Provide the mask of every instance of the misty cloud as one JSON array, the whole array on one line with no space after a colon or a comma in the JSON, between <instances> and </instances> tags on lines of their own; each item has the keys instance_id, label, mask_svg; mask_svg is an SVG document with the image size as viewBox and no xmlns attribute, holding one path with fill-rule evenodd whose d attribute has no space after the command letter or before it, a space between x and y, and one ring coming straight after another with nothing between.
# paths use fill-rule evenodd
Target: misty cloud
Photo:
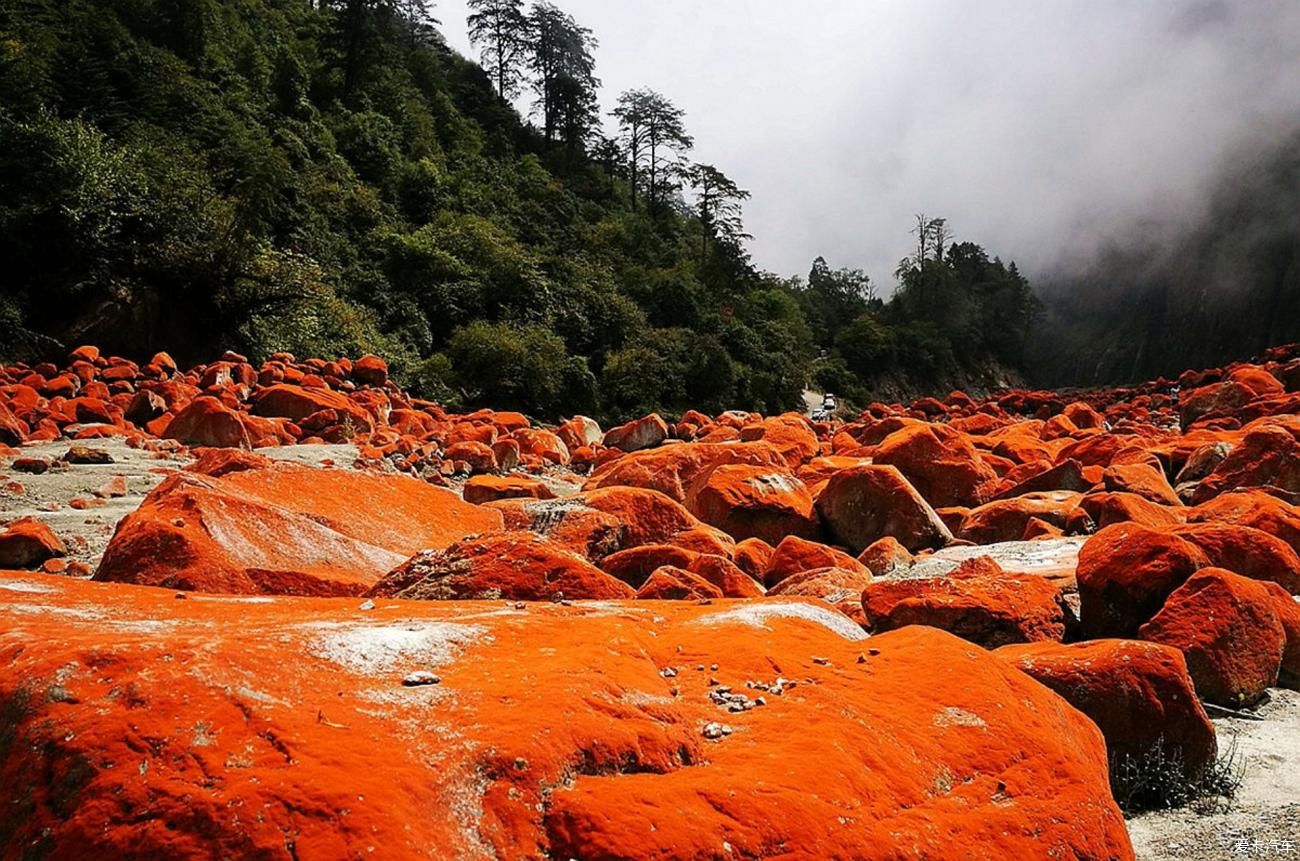
<instances>
[{"instance_id":1,"label":"misty cloud","mask_svg":"<svg viewBox=\"0 0 1300 861\"><path fill-rule=\"evenodd\" d=\"M1300 4L1289 0L1102 2L1095 0L952 2L936 0L786 2L774 0L562 0L559 4L599 36L598 69L608 106L621 89L644 85L659 89L684 108L697 143L695 158L716 164L754 193L745 213L757 264L783 274L805 273L813 256L867 270L878 284L890 285L895 262L908 250L913 212L947 216L958 235L1018 261L1032 277L1087 259L1099 244L1122 235L1142 219L1146 230L1179 230L1199 215L1206 193L1227 155L1272 142L1300 117ZM463 2L441 2L436 10L450 43L467 53Z\"/></svg>"}]
</instances>

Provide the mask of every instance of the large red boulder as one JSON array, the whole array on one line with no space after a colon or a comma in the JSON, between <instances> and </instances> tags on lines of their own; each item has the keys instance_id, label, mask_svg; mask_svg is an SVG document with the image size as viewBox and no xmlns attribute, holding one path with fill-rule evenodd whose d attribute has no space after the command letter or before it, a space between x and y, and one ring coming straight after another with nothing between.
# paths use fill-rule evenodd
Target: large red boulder
<instances>
[{"instance_id":1,"label":"large red boulder","mask_svg":"<svg viewBox=\"0 0 1300 861\"><path fill-rule=\"evenodd\" d=\"M617 551L602 558L599 562L599 566L603 571L635 588L639 588L655 570L667 566L682 568L690 568L701 554L694 551L672 545L658 544L646 544Z\"/></svg>"},{"instance_id":2,"label":"large red boulder","mask_svg":"<svg viewBox=\"0 0 1300 861\"><path fill-rule=\"evenodd\" d=\"M665 421L657 414L650 414L643 417L611 429L606 432L603 442L606 446L628 452L632 452L655 447L663 443L669 437L669 429Z\"/></svg>"},{"instance_id":3,"label":"large red boulder","mask_svg":"<svg viewBox=\"0 0 1300 861\"><path fill-rule=\"evenodd\" d=\"M219 477L188 472L175 474L158 485L134 512L120 521L95 575L95 579L207 592L322 595L360 594L386 573L421 549L444 547L465 535L502 528L499 512L465 503L450 492L409 477L279 464L273 467L232 472Z\"/></svg>"},{"instance_id":4,"label":"large red boulder","mask_svg":"<svg viewBox=\"0 0 1300 861\"><path fill-rule=\"evenodd\" d=\"M956 537L979 544L986 544L1022 540L1031 520L1038 520L1064 530L1071 512L1080 504L1081 494L1069 491L1058 490L1031 493L1014 498L989 502L972 510L963 518Z\"/></svg>"},{"instance_id":5,"label":"large red boulder","mask_svg":"<svg viewBox=\"0 0 1300 861\"><path fill-rule=\"evenodd\" d=\"M920 579L876 580L866 587L861 598L868 627L878 632L889 631L909 625L926 625L942 629L986 648L993 648L1011 643L1046 641L1061 641L1065 632L1065 606L1060 587L1037 575L1008 573L988 557L978 557L963 563L947 576Z\"/></svg>"},{"instance_id":6,"label":"large red boulder","mask_svg":"<svg viewBox=\"0 0 1300 861\"><path fill-rule=\"evenodd\" d=\"M873 459L876 464L896 466L927 502L934 507L978 505L988 500L997 475L984 461L967 436L946 426L922 424L908 427L889 435L876 447Z\"/></svg>"},{"instance_id":7,"label":"large red boulder","mask_svg":"<svg viewBox=\"0 0 1300 861\"><path fill-rule=\"evenodd\" d=\"M512 498L551 499L555 497L554 492L543 482L537 479L519 475L505 476L478 475L471 478L464 484L463 497L468 502L479 504Z\"/></svg>"},{"instance_id":8,"label":"large red boulder","mask_svg":"<svg viewBox=\"0 0 1300 861\"><path fill-rule=\"evenodd\" d=\"M1188 513L1187 523L1211 522L1231 524L1257 529L1283 540L1300 554L1300 508L1261 490L1250 490L1223 494L1208 502L1200 504Z\"/></svg>"},{"instance_id":9,"label":"large red boulder","mask_svg":"<svg viewBox=\"0 0 1300 861\"><path fill-rule=\"evenodd\" d=\"M764 583L770 588L791 576L809 570L827 568L839 568L870 577L869 569L849 554L818 542L789 535L779 543L769 558L763 576Z\"/></svg>"},{"instance_id":10,"label":"large red boulder","mask_svg":"<svg viewBox=\"0 0 1300 861\"><path fill-rule=\"evenodd\" d=\"M1193 781L1213 763L1217 753L1216 732L1198 698L1183 655L1177 648L1149 642L1114 639L1102 639L1067 645L1049 641L1000 647L995 654L1056 692L1097 724L1105 738L1112 759L1137 763L1162 756L1166 761L1181 762L1186 777Z\"/></svg>"},{"instance_id":11,"label":"large red boulder","mask_svg":"<svg viewBox=\"0 0 1300 861\"><path fill-rule=\"evenodd\" d=\"M30 430L24 422L15 416L6 404L0 401L0 445L18 446L25 441Z\"/></svg>"},{"instance_id":12,"label":"large red boulder","mask_svg":"<svg viewBox=\"0 0 1300 861\"><path fill-rule=\"evenodd\" d=\"M537 534L523 531L505 531L467 537L441 550L422 551L385 575L368 593L372 597L401 598L420 600L473 600L500 599L520 601L547 601L561 599L599 599L630 598L634 594L631 588L595 567L583 557Z\"/></svg>"},{"instance_id":13,"label":"large red boulder","mask_svg":"<svg viewBox=\"0 0 1300 861\"><path fill-rule=\"evenodd\" d=\"M1172 532L1200 548L1213 567L1223 568L1252 579L1275 582L1293 594L1300 593L1300 555L1282 540L1260 530L1242 526L1214 523L1195 523L1173 528Z\"/></svg>"},{"instance_id":14,"label":"large red boulder","mask_svg":"<svg viewBox=\"0 0 1300 861\"><path fill-rule=\"evenodd\" d=\"M636 592L636 598L644 600L704 600L723 597L722 590L704 578L687 570L669 565L665 565L653 571Z\"/></svg>"},{"instance_id":15,"label":"large red boulder","mask_svg":"<svg viewBox=\"0 0 1300 861\"><path fill-rule=\"evenodd\" d=\"M197 446L249 448L251 444L249 434L239 414L227 407L217 397L201 396L194 399L167 424L164 437Z\"/></svg>"},{"instance_id":16,"label":"large red boulder","mask_svg":"<svg viewBox=\"0 0 1300 861\"><path fill-rule=\"evenodd\" d=\"M1080 618L1082 633L1088 638L1133 637L1141 625L1157 613L1171 594L1198 570L1210 565L1207 555L1194 544L1173 534L1127 523L1107 527L1090 538L1080 550L1076 577L1080 599Z\"/></svg>"},{"instance_id":17,"label":"large red boulder","mask_svg":"<svg viewBox=\"0 0 1300 861\"><path fill-rule=\"evenodd\" d=\"M1170 596L1158 614L1139 629L1139 637L1179 649L1184 655L1198 695L1208 702L1235 708L1255 702L1267 689L1277 683L1286 644L1286 633L1278 618L1272 595L1263 584L1218 568L1205 568L1195 573Z\"/></svg>"},{"instance_id":18,"label":"large red boulder","mask_svg":"<svg viewBox=\"0 0 1300 861\"><path fill-rule=\"evenodd\" d=\"M764 442L736 443L696 443L666 446L628 454L597 468L585 484L587 490L618 486L642 487L659 491L679 502L686 502L690 489L698 478L723 465L741 464L761 467L783 472L788 468L777 449Z\"/></svg>"},{"instance_id":19,"label":"large red boulder","mask_svg":"<svg viewBox=\"0 0 1300 861\"><path fill-rule=\"evenodd\" d=\"M1275 487L1291 493L1300 494L1300 442L1294 434L1284 428L1266 425L1250 431L1238 446L1207 476L1198 483L1190 499L1194 505L1205 502L1224 492L1253 487Z\"/></svg>"},{"instance_id":20,"label":"large red boulder","mask_svg":"<svg viewBox=\"0 0 1300 861\"><path fill-rule=\"evenodd\" d=\"M36 568L48 560L67 555L67 548L64 543L47 524L32 517L26 517L9 523L0 533L0 568L21 569Z\"/></svg>"},{"instance_id":21,"label":"large red boulder","mask_svg":"<svg viewBox=\"0 0 1300 861\"><path fill-rule=\"evenodd\" d=\"M941 547L952 541L952 534L935 511L896 467L871 465L849 468L835 473L815 499L816 508L831 537L857 553L884 537L894 537L911 552Z\"/></svg>"},{"instance_id":22,"label":"large red boulder","mask_svg":"<svg viewBox=\"0 0 1300 861\"><path fill-rule=\"evenodd\" d=\"M985 858L1133 859L1124 821L1109 792L1104 740L1094 724L1055 694L995 656L936 630L915 628L874 637L865 663L861 630L811 601L769 599L745 604L563 605L378 600L366 611L357 599L269 599L255 606L218 599L176 601L171 592L30 575L41 588L0 609L0 703L8 704L0 773L0 808L24 812L8 819L7 845L33 847L50 859L225 858L661 858L898 858L900 845L917 858L950 859L956 846ZM733 712L710 699L710 678L767 705ZM773 685L778 675L799 683L780 694L746 689L746 680Z\"/></svg>"},{"instance_id":23,"label":"large red boulder","mask_svg":"<svg viewBox=\"0 0 1300 861\"><path fill-rule=\"evenodd\" d=\"M741 439L747 442L761 440L776 449L791 469L796 468L816 455L820 448L818 440L807 419L799 415L788 414L765 419L758 425L741 429Z\"/></svg>"},{"instance_id":24,"label":"large red boulder","mask_svg":"<svg viewBox=\"0 0 1300 861\"><path fill-rule=\"evenodd\" d=\"M374 419L370 413L343 394L324 388L309 388L287 384L278 384L264 389L257 394L252 411L256 416L285 418L297 422L324 411L334 411L339 423L350 426L354 432L368 432L374 429Z\"/></svg>"},{"instance_id":25,"label":"large red boulder","mask_svg":"<svg viewBox=\"0 0 1300 861\"><path fill-rule=\"evenodd\" d=\"M607 512L586 505L579 499L570 497L547 500L515 498L483 504L502 513L505 529L530 531L543 535L596 563L624 547L626 528L617 511Z\"/></svg>"},{"instance_id":26,"label":"large red boulder","mask_svg":"<svg viewBox=\"0 0 1300 861\"><path fill-rule=\"evenodd\" d=\"M770 597L790 597L799 596L819 599L833 606L860 624L865 622L862 601L862 593L872 581L871 573L861 567L852 568L827 567L803 571L784 578L766 592Z\"/></svg>"},{"instance_id":27,"label":"large red boulder","mask_svg":"<svg viewBox=\"0 0 1300 861\"><path fill-rule=\"evenodd\" d=\"M1285 634L1286 643L1279 674L1279 684L1294 689L1300 689L1300 602L1300 596L1295 595L1275 583L1265 581L1263 584L1273 601L1273 607Z\"/></svg>"},{"instance_id":28,"label":"large red boulder","mask_svg":"<svg viewBox=\"0 0 1300 861\"><path fill-rule=\"evenodd\" d=\"M719 528L738 540L756 537L774 545L789 534L811 539L819 533L819 523L815 513L813 498L802 481L787 472L763 467L740 465L722 465L695 482L689 493L686 507L703 521Z\"/></svg>"}]
</instances>

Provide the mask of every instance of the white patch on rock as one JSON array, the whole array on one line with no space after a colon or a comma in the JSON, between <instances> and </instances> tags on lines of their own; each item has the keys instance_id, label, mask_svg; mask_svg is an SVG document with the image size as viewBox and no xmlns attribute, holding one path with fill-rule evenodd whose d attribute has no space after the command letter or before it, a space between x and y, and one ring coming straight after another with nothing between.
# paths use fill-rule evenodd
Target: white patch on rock
<instances>
[{"instance_id":1,"label":"white patch on rock","mask_svg":"<svg viewBox=\"0 0 1300 861\"><path fill-rule=\"evenodd\" d=\"M481 626L446 622L420 622L380 625L323 622L303 625L302 629L322 632L311 643L312 653L360 674L373 675L388 673L397 670L426 669L450 662L458 649L486 635L487 629Z\"/></svg>"},{"instance_id":2,"label":"white patch on rock","mask_svg":"<svg viewBox=\"0 0 1300 861\"><path fill-rule=\"evenodd\" d=\"M818 624L846 640L857 641L866 639L870 636L858 625L842 614L823 607L801 602L788 602L766 601L748 604L724 611L703 616L695 621L700 624L712 625L732 623L770 630L766 622L773 618L798 618Z\"/></svg>"},{"instance_id":3,"label":"white patch on rock","mask_svg":"<svg viewBox=\"0 0 1300 861\"><path fill-rule=\"evenodd\" d=\"M4 590L23 593L48 593L56 591L51 587L43 584L19 580L0 580L0 590Z\"/></svg>"}]
</instances>

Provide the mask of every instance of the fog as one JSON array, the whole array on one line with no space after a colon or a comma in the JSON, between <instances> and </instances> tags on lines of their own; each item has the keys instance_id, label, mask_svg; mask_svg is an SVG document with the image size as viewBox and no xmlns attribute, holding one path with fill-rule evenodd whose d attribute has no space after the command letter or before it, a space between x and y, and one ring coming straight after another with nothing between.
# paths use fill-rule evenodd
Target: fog
<instances>
[{"instance_id":1,"label":"fog","mask_svg":"<svg viewBox=\"0 0 1300 861\"><path fill-rule=\"evenodd\" d=\"M778 0L560 0L556 2L601 40L596 63L606 110L623 89L649 85L684 107L697 146L691 157L717 165L754 194L745 211L755 263L780 274L806 273L813 256L824 255L833 265L863 268L887 290L916 212L948 218L958 238L977 241L1037 278L1087 263L1099 246L1137 230L1175 234L1199 216L1208 190L1226 163L1272 143L1300 117L1300 3L1289 0L1140 0L1048 0L1039 3L1020 0L822 0L800 3ZM434 11L450 44L475 57L465 34L465 3L443 0Z\"/></svg>"}]
</instances>

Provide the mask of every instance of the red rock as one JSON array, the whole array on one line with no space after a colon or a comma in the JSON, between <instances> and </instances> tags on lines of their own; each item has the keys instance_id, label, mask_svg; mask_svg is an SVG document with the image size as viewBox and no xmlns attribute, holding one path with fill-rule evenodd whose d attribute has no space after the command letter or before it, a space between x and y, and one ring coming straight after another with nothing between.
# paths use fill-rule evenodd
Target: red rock
<instances>
[{"instance_id":1,"label":"red rock","mask_svg":"<svg viewBox=\"0 0 1300 861\"><path fill-rule=\"evenodd\" d=\"M700 523L674 534L667 539L667 543L698 553L720 555L730 558L734 552L735 542L729 535L714 527Z\"/></svg>"},{"instance_id":2,"label":"red rock","mask_svg":"<svg viewBox=\"0 0 1300 861\"><path fill-rule=\"evenodd\" d=\"M690 490L686 502L688 510L705 522L721 529L737 540L756 537L774 545L789 534L811 539L819 533L819 523L814 511L812 496L803 482L786 472L768 468L735 464L719 466L697 480Z\"/></svg>"},{"instance_id":3,"label":"red rock","mask_svg":"<svg viewBox=\"0 0 1300 861\"><path fill-rule=\"evenodd\" d=\"M1252 389L1239 382L1228 381L1180 392L1180 420L1184 431L1197 421L1205 418L1224 415L1246 404L1257 395Z\"/></svg>"},{"instance_id":4,"label":"red rock","mask_svg":"<svg viewBox=\"0 0 1300 861\"><path fill-rule=\"evenodd\" d=\"M1204 478L1197 485L1191 496L1192 504L1203 503L1222 493L1245 488L1271 486L1293 493L1300 493L1300 442L1291 432L1279 427L1262 426L1249 432L1238 446Z\"/></svg>"},{"instance_id":5,"label":"red rock","mask_svg":"<svg viewBox=\"0 0 1300 861\"><path fill-rule=\"evenodd\" d=\"M1282 540L1259 530L1241 526L1213 523L1196 523L1174 528L1172 532L1200 548L1205 554L1211 566L1226 569L1250 579L1275 582L1293 594L1300 593L1300 555Z\"/></svg>"},{"instance_id":6,"label":"red rock","mask_svg":"<svg viewBox=\"0 0 1300 861\"><path fill-rule=\"evenodd\" d=\"M960 527L955 531L956 537L979 544L985 544L1021 540L1031 519L1037 519L1063 529L1071 512L1077 507L1082 499L1080 494L1068 491L1049 491L1029 494L1012 499L1006 499L987 503L972 510L962 519Z\"/></svg>"},{"instance_id":7,"label":"red rock","mask_svg":"<svg viewBox=\"0 0 1300 861\"><path fill-rule=\"evenodd\" d=\"M556 434L549 431L529 428L521 428L512 432L512 438L518 444L521 455L537 457L554 464L567 464L570 460L570 454L567 446Z\"/></svg>"},{"instance_id":8,"label":"red rock","mask_svg":"<svg viewBox=\"0 0 1300 861\"><path fill-rule=\"evenodd\" d=\"M904 572L912 566L915 558L902 544L892 537L885 537L875 542L860 553L857 558L871 573L875 577L890 577Z\"/></svg>"},{"instance_id":9,"label":"red rock","mask_svg":"<svg viewBox=\"0 0 1300 861\"><path fill-rule=\"evenodd\" d=\"M624 547L655 543L670 543L673 536L701 525L683 506L657 491L627 487L609 487L584 492L568 499L575 503L614 515L624 526Z\"/></svg>"},{"instance_id":10,"label":"red rock","mask_svg":"<svg viewBox=\"0 0 1300 861\"><path fill-rule=\"evenodd\" d=\"M632 452L655 447L664 442L668 438L669 428L661 417L656 414L651 414L609 430L605 435L603 445L627 452Z\"/></svg>"},{"instance_id":11,"label":"red rock","mask_svg":"<svg viewBox=\"0 0 1300 861\"><path fill-rule=\"evenodd\" d=\"M952 540L952 534L930 506L895 467L873 465L842 470L834 475L816 498L816 508L830 535L838 542L858 553L882 537L894 537L910 551L941 547Z\"/></svg>"},{"instance_id":12,"label":"red rock","mask_svg":"<svg viewBox=\"0 0 1300 861\"><path fill-rule=\"evenodd\" d=\"M468 480L464 487L463 496L466 501L477 504L512 498L551 499L556 496L546 484L536 479L519 476L498 476L478 475Z\"/></svg>"},{"instance_id":13,"label":"red rock","mask_svg":"<svg viewBox=\"0 0 1300 861\"><path fill-rule=\"evenodd\" d=\"M14 414L4 403L0 401L0 444L14 446L22 444L27 438L30 431L26 423L19 419Z\"/></svg>"},{"instance_id":14,"label":"red rock","mask_svg":"<svg viewBox=\"0 0 1300 861\"><path fill-rule=\"evenodd\" d=\"M1014 498L1033 493L1043 493L1051 491L1064 491L1085 492L1091 489L1092 485L1084 476L1084 468L1077 460L1067 459L1062 462L1042 469L1035 463L1026 465L1031 467L1026 476L1007 486L1005 482L999 486L1007 487L994 496L994 501Z\"/></svg>"},{"instance_id":15,"label":"red rock","mask_svg":"<svg viewBox=\"0 0 1300 861\"><path fill-rule=\"evenodd\" d=\"M47 560L67 555L67 547L46 523L31 517L25 517L8 524L0 534L0 568L23 569L37 568Z\"/></svg>"},{"instance_id":16,"label":"red rock","mask_svg":"<svg viewBox=\"0 0 1300 861\"><path fill-rule=\"evenodd\" d=\"M202 396L195 399L169 422L164 437L197 446L251 448L251 442L247 430L237 414L214 397Z\"/></svg>"},{"instance_id":17,"label":"red rock","mask_svg":"<svg viewBox=\"0 0 1300 861\"><path fill-rule=\"evenodd\" d=\"M1278 680L1287 635L1278 618L1270 592L1260 583L1219 568L1205 568L1197 572L1169 596L1162 609L1138 631L1142 638L1182 650L1198 695L1208 702L1235 708L1253 703Z\"/></svg>"},{"instance_id":18,"label":"red rock","mask_svg":"<svg viewBox=\"0 0 1300 861\"><path fill-rule=\"evenodd\" d=\"M637 599L650 600L703 600L723 597L722 590L700 576L683 569L669 565L665 565L653 571L636 593Z\"/></svg>"},{"instance_id":19,"label":"red rock","mask_svg":"<svg viewBox=\"0 0 1300 861\"><path fill-rule=\"evenodd\" d=\"M1196 545L1175 535L1132 524L1119 524L1102 530L1088 540L1080 550L1076 576L1081 604L1080 619L1084 635L1089 638L1134 636L1140 626L1157 613L1170 595L1198 570L1209 566L1209 559Z\"/></svg>"},{"instance_id":20,"label":"red rock","mask_svg":"<svg viewBox=\"0 0 1300 861\"><path fill-rule=\"evenodd\" d=\"M847 622L810 603L770 600L745 611L680 601L605 611L546 605L503 614L501 603L379 602L373 611L359 612L357 599L275 599L257 606L213 600L176 601L170 593L31 575L51 591L22 595L26 612L0 604L0 701L14 702L20 690L36 690L11 717L9 754L0 760L0 803L8 810L29 799L28 814L12 821L11 845L39 845L52 858L350 858L381 854L386 858L711 858L725 839L737 858L771 856L795 846L825 858L894 859L901 843L923 858L947 858L962 845L990 858L1132 859L1123 819L1109 794L1104 743L1097 728L1050 691L988 653L933 630L914 629L875 637L869 665L853 663L863 647ZM741 691L745 679L773 681L773 655L787 678L815 680L742 715L722 713L708 698L704 665L720 664L719 679ZM443 677L439 686L403 688L401 679L416 669ZM711 721L737 730L713 742L700 732ZM453 733L428 730L431 710Z\"/></svg>"},{"instance_id":21,"label":"red rock","mask_svg":"<svg viewBox=\"0 0 1300 861\"><path fill-rule=\"evenodd\" d=\"M1157 504L1135 494L1119 492L1088 493L1081 499L1077 510L1066 523L1066 530L1070 532L1084 531L1074 521L1075 517L1086 515L1086 522L1099 530L1116 524L1131 523L1158 530L1171 528L1183 523L1188 513L1183 507L1175 508Z\"/></svg>"},{"instance_id":22,"label":"red rock","mask_svg":"<svg viewBox=\"0 0 1300 861\"><path fill-rule=\"evenodd\" d=\"M186 472L173 475L148 494L139 509L122 520L107 548L94 579L206 592L285 594L360 594L419 549L444 547L467 534L502 528L500 513L463 502L453 494L413 478L279 464L271 468L226 473L220 478Z\"/></svg>"},{"instance_id":23,"label":"red rock","mask_svg":"<svg viewBox=\"0 0 1300 861\"><path fill-rule=\"evenodd\" d=\"M753 598L762 597L766 591L758 580L744 571L726 557L713 554L701 554L688 564L688 570L704 579L719 589L725 598Z\"/></svg>"},{"instance_id":24,"label":"red rock","mask_svg":"<svg viewBox=\"0 0 1300 861\"><path fill-rule=\"evenodd\" d=\"M594 445L601 442L603 438L603 434L599 425L595 420L584 416L575 416L556 428L555 433L570 451L580 448Z\"/></svg>"},{"instance_id":25,"label":"red rock","mask_svg":"<svg viewBox=\"0 0 1300 861\"><path fill-rule=\"evenodd\" d=\"M200 452L196 460L186 467L187 471L218 478L230 473L253 469L263 469L272 467L275 462L269 458L254 452L236 449L206 449Z\"/></svg>"},{"instance_id":26,"label":"red rock","mask_svg":"<svg viewBox=\"0 0 1300 861\"><path fill-rule=\"evenodd\" d=\"M686 502L689 490L699 477L720 466L732 464L744 464L778 470L786 469L784 460L776 449L764 442L750 443L697 443L665 446L620 457L597 468L584 486L588 490L616 486L642 487L659 491L679 502Z\"/></svg>"},{"instance_id":27,"label":"red rock","mask_svg":"<svg viewBox=\"0 0 1300 861\"><path fill-rule=\"evenodd\" d=\"M787 414L766 419L751 428L741 430L741 441L750 442L761 440L776 449L789 468L793 469L815 456L820 447L816 436L805 417L795 414Z\"/></svg>"},{"instance_id":28,"label":"red rock","mask_svg":"<svg viewBox=\"0 0 1300 861\"><path fill-rule=\"evenodd\" d=\"M329 409L335 410L346 424L351 425L355 432L371 432L374 428L374 420L368 411L354 403L345 395L322 388L312 388L283 384L278 384L262 390L255 398L252 413L257 416L288 419L296 422L322 410Z\"/></svg>"},{"instance_id":29,"label":"red rock","mask_svg":"<svg viewBox=\"0 0 1300 861\"><path fill-rule=\"evenodd\" d=\"M936 507L956 505L977 505L986 501L991 494L987 490L996 479L996 474L982 459L967 437L959 432L940 425L920 425L899 430L883 440L876 449L873 459L876 464L896 466L929 504Z\"/></svg>"},{"instance_id":30,"label":"red rock","mask_svg":"<svg viewBox=\"0 0 1300 861\"><path fill-rule=\"evenodd\" d=\"M851 569L835 567L827 567L803 571L782 579L767 592L768 596L804 597L815 598L824 601L860 624L865 623L861 597L864 589L872 582L872 575L862 567Z\"/></svg>"},{"instance_id":31,"label":"red rock","mask_svg":"<svg viewBox=\"0 0 1300 861\"><path fill-rule=\"evenodd\" d=\"M444 454L446 459L465 462L472 473L478 474L495 472L498 468L498 461L492 448L480 442L465 441L455 443L449 446Z\"/></svg>"},{"instance_id":32,"label":"red rock","mask_svg":"<svg viewBox=\"0 0 1300 861\"><path fill-rule=\"evenodd\" d=\"M603 571L635 588L641 587L653 572L662 567L690 568L699 557L699 553L672 545L656 544L647 544L618 551L610 554L601 559L599 565Z\"/></svg>"},{"instance_id":33,"label":"red rock","mask_svg":"<svg viewBox=\"0 0 1300 861\"><path fill-rule=\"evenodd\" d=\"M422 551L384 576L368 593L371 597L400 598L419 600L481 600L548 601L560 599L608 599L633 597L633 589L606 574L579 555L532 532L510 531L469 536L442 550Z\"/></svg>"},{"instance_id":34,"label":"red rock","mask_svg":"<svg viewBox=\"0 0 1300 861\"><path fill-rule=\"evenodd\" d=\"M1180 507L1183 503L1167 480L1162 472L1145 464L1113 464L1105 470L1103 481L1107 491L1133 493L1151 502L1165 506Z\"/></svg>"},{"instance_id":35,"label":"red rock","mask_svg":"<svg viewBox=\"0 0 1300 861\"><path fill-rule=\"evenodd\" d=\"M388 381L389 368L387 362L380 357L368 354L362 357L352 364L351 376L355 381L364 385L382 386Z\"/></svg>"},{"instance_id":36,"label":"red rock","mask_svg":"<svg viewBox=\"0 0 1300 861\"><path fill-rule=\"evenodd\" d=\"M1263 585L1271 597L1274 610L1285 634L1285 647L1279 673L1279 685L1300 690L1300 604L1296 596L1276 583L1264 581Z\"/></svg>"},{"instance_id":37,"label":"red rock","mask_svg":"<svg viewBox=\"0 0 1300 861\"><path fill-rule=\"evenodd\" d=\"M876 580L866 587L861 598L868 627L880 633L910 625L926 625L939 628L987 648L1020 642L1061 641L1065 632L1064 602L1059 587L1037 575L1007 573L994 561L984 556L965 561L947 576L926 579Z\"/></svg>"},{"instance_id":38,"label":"red rock","mask_svg":"<svg viewBox=\"0 0 1300 861\"><path fill-rule=\"evenodd\" d=\"M95 495L101 498L117 498L126 496L129 491L128 483L125 476L120 475L116 475L94 491Z\"/></svg>"},{"instance_id":39,"label":"red rock","mask_svg":"<svg viewBox=\"0 0 1300 861\"><path fill-rule=\"evenodd\" d=\"M809 570L827 568L840 568L869 576L868 569L851 556L841 551L817 542L803 539L796 536L789 536L779 543L771 557L763 576L764 583L770 588L788 577Z\"/></svg>"},{"instance_id":40,"label":"red rock","mask_svg":"<svg viewBox=\"0 0 1300 861\"><path fill-rule=\"evenodd\" d=\"M484 504L504 515L505 529L533 531L597 563L623 546L625 527L618 516L588 506L571 497L551 500L510 499Z\"/></svg>"},{"instance_id":41,"label":"red rock","mask_svg":"<svg viewBox=\"0 0 1300 861\"><path fill-rule=\"evenodd\" d=\"M1251 490L1224 494L1191 510L1188 516L1188 523L1214 522L1234 524L1260 530L1283 540L1300 553L1300 508L1259 490Z\"/></svg>"},{"instance_id":42,"label":"red rock","mask_svg":"<svg viewBox=\"0 0 1300 861\"><path fill-rule=\"evenodd\" d=\"M738 542L732 557L734 563L747 574L761 583L775 549L769 544L759 539L750 538Z\"/></svg>"},{"instance_id":43,"label":"red rock","mask_svg":"<svg viewBox=\"0 0 1300 861\"><path fill-rule=\"evenodd\" d=\"M1156 754L1182 763L1186 778L1195 779L1213 763L1218 751L1215 730L1196 695L1184 656L1178 649L1150 642L1109 639L1066 645L1048 642L1012 645L999 648L995 654L1062 696L1070 705L1087 715L1100 728L1112 759L1141 762Z\"/></svg>"}]
</instances>

